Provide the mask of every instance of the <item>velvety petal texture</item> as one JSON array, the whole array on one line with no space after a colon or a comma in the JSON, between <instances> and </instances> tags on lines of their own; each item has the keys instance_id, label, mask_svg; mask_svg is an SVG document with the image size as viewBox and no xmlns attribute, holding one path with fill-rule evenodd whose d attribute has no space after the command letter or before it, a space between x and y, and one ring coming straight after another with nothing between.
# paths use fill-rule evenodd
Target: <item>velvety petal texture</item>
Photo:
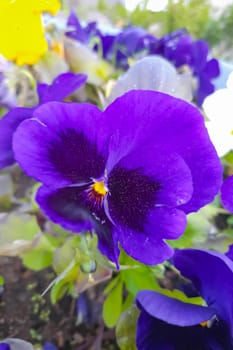
<instances>
[{"instance_id":1,"label":"velvety petal texture","mask_svg":"<svg viewBox=\"0 0 233 350\"><path fill-rule=\"evenodd\" d=\"M32 118L21 123L14 137L14 150L18 162L27 174L43 184L37 195L38 203L50 219L76 232L95 230L99 238L99 247L103 254L117 263L119 252L119 244L132 257L147 264L156 264L170 257L174 251L166 244L165 239L176 239L184 232L186 224L186 213L196 210L211 201L218 191L221 182L222 168L204 125L203 118L197 109L183 101L162 93L145 90L131 91L115 100L104 112L89 103L69 103L49 102L36 109Z\"/></svg>"}]
</instances>

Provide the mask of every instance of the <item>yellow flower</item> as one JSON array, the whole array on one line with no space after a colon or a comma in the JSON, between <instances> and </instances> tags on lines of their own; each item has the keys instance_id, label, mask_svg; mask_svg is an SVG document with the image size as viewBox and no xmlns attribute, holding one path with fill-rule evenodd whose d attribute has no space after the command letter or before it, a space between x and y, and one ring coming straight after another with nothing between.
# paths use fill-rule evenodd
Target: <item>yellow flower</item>
<instances>
[{"instance_id":1,"label":"yellow flower","mask_svg":"<svg viewBox=\"0 0 233 350\"><path fill-rule=\"evenodd\" d=\"M59 0L0 0L0 53L9 60L13 60L19 65L36 63L46 52L49 47L45 38L43 25L41 16L42 12L48 12L54 15L59 11L60 7Z\"/></svg>"}]
</instances>

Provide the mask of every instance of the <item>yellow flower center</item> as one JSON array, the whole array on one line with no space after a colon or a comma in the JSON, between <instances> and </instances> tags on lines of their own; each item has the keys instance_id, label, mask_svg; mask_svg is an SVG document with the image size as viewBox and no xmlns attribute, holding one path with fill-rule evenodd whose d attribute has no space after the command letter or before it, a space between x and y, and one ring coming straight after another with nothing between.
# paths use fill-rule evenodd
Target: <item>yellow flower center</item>
<instances>
[{"instance_id":1,"label":"yellow flower center","mask_svg":"<svg viewBox=\"0 0 233 350\"><path fill-rule=\"evenodd\" d=\"M99 195L102 197L106 195L107 191L107 190L105 186L104 181L98 181L100 182L95 182L92 186L93 190Z\"/></svg>"},{"instance_id":2,"label":"yellow flower center","mask_svg":"<svg viewBox=\"0 0 233 350\"><path fill-rule=\"evenodd\" d=\"M208 321L204 321L199 324L203 327L207 327L208 325Z\"/></svg>"}]
</instances>

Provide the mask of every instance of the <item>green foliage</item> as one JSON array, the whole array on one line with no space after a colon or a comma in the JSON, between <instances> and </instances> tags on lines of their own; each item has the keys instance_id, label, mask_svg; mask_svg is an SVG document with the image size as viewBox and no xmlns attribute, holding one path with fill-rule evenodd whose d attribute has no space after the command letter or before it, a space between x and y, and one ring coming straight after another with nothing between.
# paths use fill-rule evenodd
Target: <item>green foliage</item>
<instances>
[{"instance_id":1,"label":"green foliage","mask_svg":"<svg viewBox=\"0 0 233 350\"><path fill-rule=\"evenodd\" d=\"M5 280L3 276L0 275L0 287L4 285L5 284Z\"/></svg>"},{"instance_id":2,"label":"green foliage","mask_svg":"<svg viewBox=\"0 0 233 350\"><path fill-rule=\"evenodd\" d=\"M166 11L166 15L163 23L161 23L164 34L165 33L171 32L180 28L186 28L190 34L197 38L203 37L203 33L206 31L207 25L210 19L210 2L207 0L187 0L189 1L181 0L176 1L172 0L169 0Z\"/></svg>"},{"instance_id":3,"label":"green foliage","mask_svg":"<svg viewBox=\"0 0 233 350\"><path fill-rule=\"evenodd\" d=\"M116 339L119 346L121 350L136 350L136 325L139 312L138 308L134 305L131 306L131 307L124 312L122 314L120 317L116 327Z\"/></svg>"},{"instance_id":4,"label":"green foliage","mask_svg":"<svg viewBox=\"0 0 233 350\"><path fill-rule=\"evenodd\" d=\"M116 277L112 285L112 287L105 300L103 306L103 317L104 321L107 326L107 327L111 328L115 326L121 314L122 310L122 301L123 281L118 277L120 276Z\"/></svg>"}]
</instances>

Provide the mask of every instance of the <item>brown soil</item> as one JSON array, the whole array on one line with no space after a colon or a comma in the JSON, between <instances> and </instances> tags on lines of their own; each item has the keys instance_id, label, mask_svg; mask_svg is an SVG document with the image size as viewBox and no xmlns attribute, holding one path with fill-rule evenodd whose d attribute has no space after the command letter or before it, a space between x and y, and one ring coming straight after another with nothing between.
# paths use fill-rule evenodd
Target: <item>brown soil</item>
<instances>
[{"instance_id":1,"label":"brown soil","mask_svg":"<svg viewBox=\"0 0 233 350\"><path fill-rule=\"evenodd\" d=\"M49 292L43 297L40 296L54 277L53 273L49 268L39 272L30 271L23 266L20 259L16 258L0 257L0 275L4 276L5 282L4 286L0 292L0 339L7 337L17 337L28 341L34 344L38 343L42 344L47 341L53 342L61 350L114 350L118 348L115 342L114 330L105 329L101 315L101 302L102 294L100 288L92 289L85 295L87 300L89 311L85 323L77 324L77 317L76 300L66 295L60 302L55 305L51 305L50 301Z\"/></svg>"}]
</instances>

